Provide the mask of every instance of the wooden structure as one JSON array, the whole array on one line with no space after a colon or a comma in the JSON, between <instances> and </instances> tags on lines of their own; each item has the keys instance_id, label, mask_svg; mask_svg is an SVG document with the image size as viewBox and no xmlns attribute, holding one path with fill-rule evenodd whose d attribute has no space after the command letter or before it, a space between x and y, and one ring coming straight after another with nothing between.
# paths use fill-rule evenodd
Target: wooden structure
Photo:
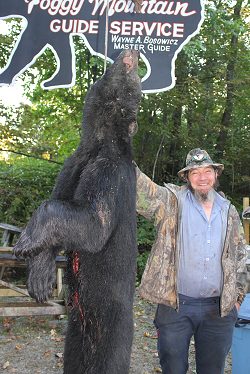
<instances>
[{"instance_id":1,"label":"wooden structure","mask_svg":"<svg viewBox=\"0 0 250 374\"><path fill-rule=\"evenodd\" d=\"M2 242L2 246L4 247L11 246L13 242L14 237L19 235L22 231L22 229L18 227L11 225L3 223L0 223L0 229L4 230L3 231Z\"/></svg>"},{"instance_id":2,"label":"wooden structure","mask_svg":"<svg viewBox=\"0 0 250 374\"><path fill-rule=\"evenodd\" d=\"M17 286L11 282L8 282L3 280L5 272L8 268L15 268L20 267L25 268L26 264L24 259L17 259L14 255L12 246L15 236L19 236L22 230L17 227L3 223L0 223L0 227L3 231L2 240L3 245L0 249L0 316L17 316L40 315L58 315L67 313L62 299L63 297L63 284L62 280L63 276L63 271L66 265L66 258L63 256L57 256L56 261L57 275L56 273L57 282L56 289L53 295L56 298L46 303L40 304L33 301L30 298L25 286ZM9 301L9 298L16 298L16 302ZM24 296L27 301L20 301ZM7 297L8 301L5 301Z\"/></svg>"}]
</instances>

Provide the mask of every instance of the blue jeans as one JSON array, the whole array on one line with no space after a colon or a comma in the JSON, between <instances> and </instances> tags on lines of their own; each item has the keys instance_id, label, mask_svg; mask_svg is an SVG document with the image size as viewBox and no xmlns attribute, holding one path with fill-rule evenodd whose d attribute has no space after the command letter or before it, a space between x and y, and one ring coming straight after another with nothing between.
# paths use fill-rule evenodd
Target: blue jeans
<instances>
[{"instance_id":1,"label":"blue jeans","mask_svg":"<svg viewBox=\"0 0 250 374\"><path fill-rule=\"evenodd\" d=\"M197 374L223 374L226 357L231 347L233 330L237 317L237 310L235 306L228 315L222 318L219 314L219 297L203 298L198 299L189 297L183 295L179 295L179 311L165 305L160 304L158 306L154 323L157 329L158 335L158 351L163 374L185 374L188 369L188 354L191 337L194 336L196 357L196 370Z\"/></svg>"}]
</instances>

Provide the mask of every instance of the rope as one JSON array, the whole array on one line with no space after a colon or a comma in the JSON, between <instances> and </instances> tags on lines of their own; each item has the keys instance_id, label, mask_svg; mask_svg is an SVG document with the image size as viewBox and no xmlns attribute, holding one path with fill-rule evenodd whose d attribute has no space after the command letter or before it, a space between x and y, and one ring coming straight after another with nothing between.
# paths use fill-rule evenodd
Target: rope
<instances>
[{"instance_id":1,"label":"rope","mask_svg":"<svg viewBox=\"0 0 250 374\"><path fill-rule=\"evenodd\" d=\"M104 69L104 73L106 72L107 64L107 60L108 44L108 40L109 24L109 0L105 0L107 1L106 12L105 30L105 52Z\"/></svg>"}]
</instances>

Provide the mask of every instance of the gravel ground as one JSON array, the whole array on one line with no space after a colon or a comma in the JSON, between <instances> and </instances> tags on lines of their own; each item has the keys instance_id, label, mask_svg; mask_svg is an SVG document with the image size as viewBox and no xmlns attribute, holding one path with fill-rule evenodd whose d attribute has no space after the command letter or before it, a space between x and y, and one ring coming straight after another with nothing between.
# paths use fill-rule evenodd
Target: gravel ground
<instances>
[{"instance_id":1,"label":"gravel ground","mask_svg":"<svg viewBox=\"0 0 250 374\"><path fill-rule=\"evenodd\" d=\"M20 317L16 318L0 318L0 373L35 374L47 374L58 373L62 374L64 336L67 322L66 318L60 319L55 319L52 317ZM159 365L156 348L157 339L153 325L153 321L155 310L155 305L146 302L136 297L134 305L135 326L134 341L132 353L130 374L149 374L161 372ZM194 345L191 343L190 352L190 366L188 374L195 373L194 352ZM231 359L229 355L227 360L225 374L231 374Z\"/></svg>"}]
</instances>

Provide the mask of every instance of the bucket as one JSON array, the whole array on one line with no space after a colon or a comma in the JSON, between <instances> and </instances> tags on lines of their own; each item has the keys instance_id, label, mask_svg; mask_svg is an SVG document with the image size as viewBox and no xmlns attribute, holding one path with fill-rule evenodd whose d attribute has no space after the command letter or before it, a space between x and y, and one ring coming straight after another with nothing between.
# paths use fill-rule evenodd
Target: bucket
<instances>
[{"instance_id":1,"label":"bucket","mask_svg":"<svg viewBox=\"0 0 250 374\"><path fill-rule=\"evenodd\" d=\"M232 346L231 350L232 354L232 374L250 374L250 293L248 293L245 298L239 310L238 315L238 320L234 328Z\"/></svg>"}]
</instances>

